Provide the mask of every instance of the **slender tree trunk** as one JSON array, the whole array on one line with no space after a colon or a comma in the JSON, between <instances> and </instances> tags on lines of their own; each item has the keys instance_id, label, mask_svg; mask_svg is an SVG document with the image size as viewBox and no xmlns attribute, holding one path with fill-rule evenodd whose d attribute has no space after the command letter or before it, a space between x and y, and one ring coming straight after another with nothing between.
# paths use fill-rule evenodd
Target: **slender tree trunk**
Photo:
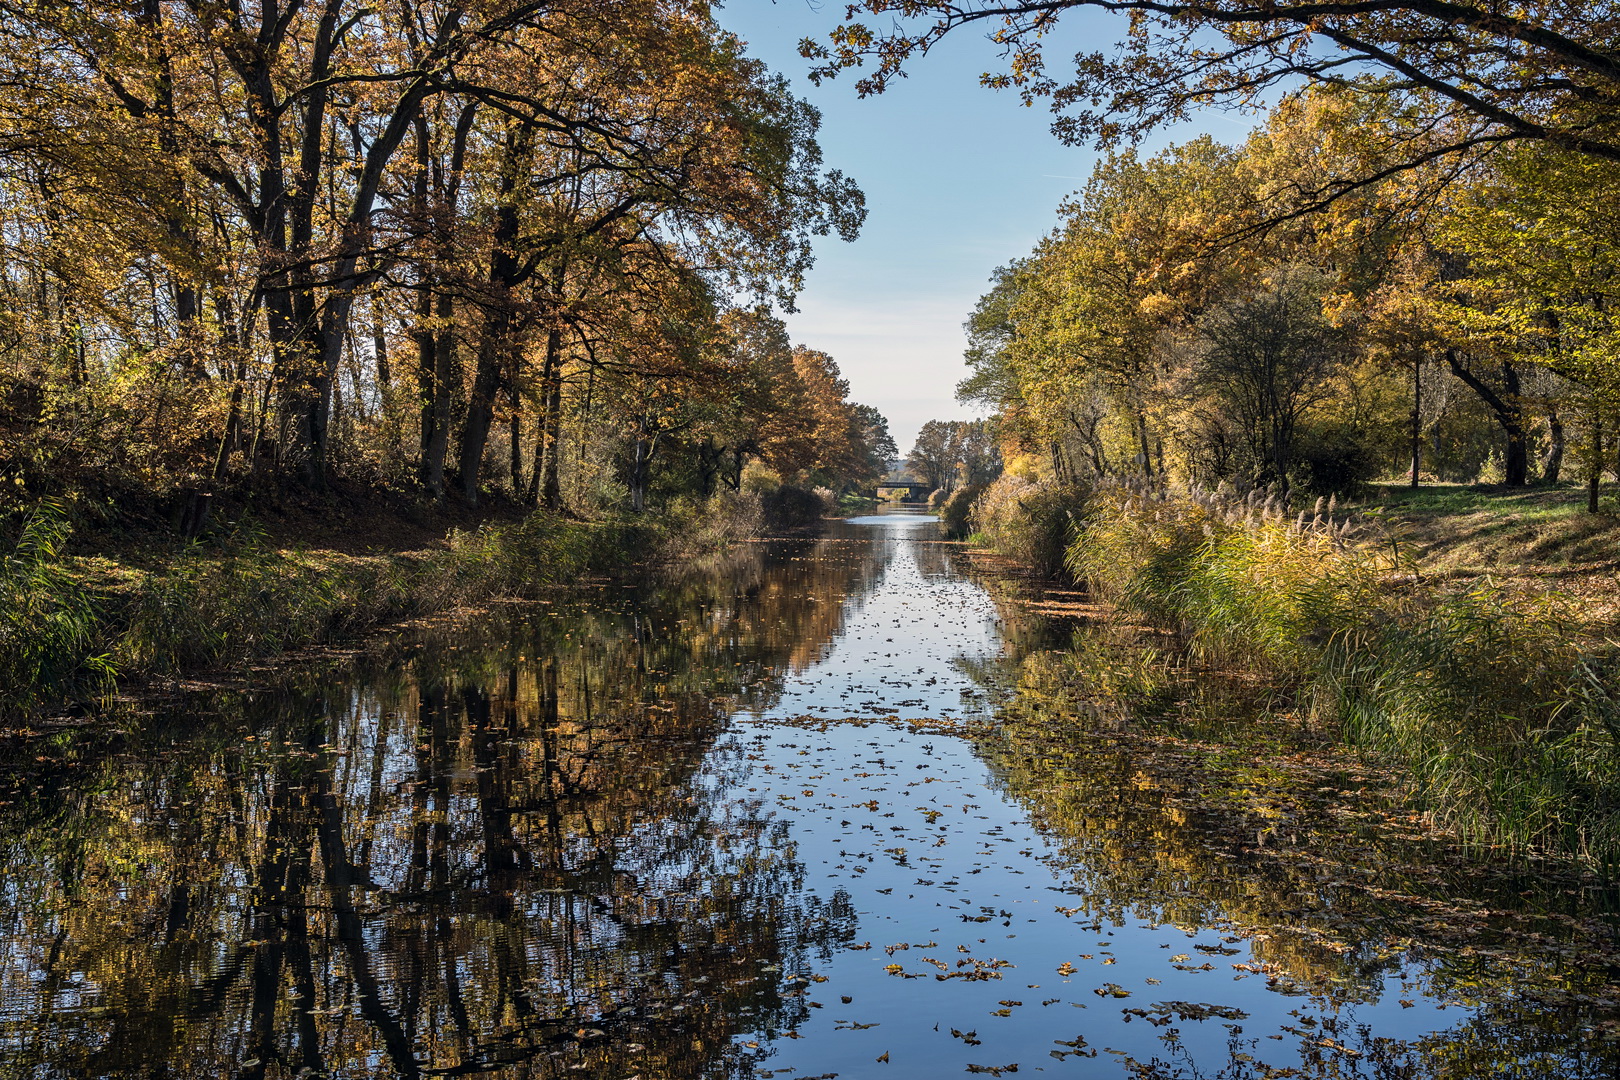
<instances>
[{"instance_id":1,"label":"slender tree trunk","mask_svg":"<svg viewBox=\"0 0 1620 1080\"><path fill-rule=\"evenodd\" d=\"M1451 371L1474 391L1489 407L1507 439L1504 457L1504 481L1507 486L1525 486L1528 482L1528 454L1522 407L1519 400L1520 380L1517 370L1510 364L1501 364L1504 392L1499 394L1464 365L1454 350L1447 350L1446 357Z\"/></svg>"},{"instance_id":2,"label":"slender tree trunk","mask_svg":"<svg viewBox=\"0 0 1620 1080\"><path fill-rule=\"evenodd\" d=\"M509 458L511 491L514 499L520 497L523 487L524 470L523 464L522 415L519 410L516 391L514 389L512 412L509 423Z\"/></svg>"},{"instance_id":3,"label":"slender tree trunk","mask_svg":"<svg viewBox=\"0 0 1620 1080\"><path fill-rule=\"evenodd\" d=\"M1591 421L1590 442L1590 458L1587 481L1587 511L1594 514L1598 512L1601 480L1604 468L1602 415L1595 410Z\"/></svg>"},{"instance_id":4,"label":"slender tree trunk","mask_svg":"<svg viewBox=\"0 0 1620 1080\"><path fill-rule=\"evenodd\" d=\"M633 512L642 513L645 508L645 493L646 443L643 437L638 436L634 442L632 468L630 476L630 492Z\"/></svg>"},{"instance_id":5,"label":"slender tree trunk","mask_svg":"<svg viewBox=\"0 0 1620 1080\"><path fill-rule=\"evenodd\" d=\"M391 415L391 395L392 381L386 334L381 316L376 312L376 301L373 297L372 306L373 322L372 331L373 357L380 404L385 416Z\"/></svg>"},{"instance_id":6,"label":"slender tree trunk","mask_svg":"<svg viewBox=\"0 0 1620 1080\"><path fill-rule=\"evenodd\" d=\"M540 491L540 504L549 511L558 512L562 509L560 486L561 430L561 329L553 327L548 333L540 380L543 396L539 450L543 473Z\"/></svg>"},{"instance_id":7,"label":"slender tree trunk","mask_svg":"<svg viewBox=\"0 0 1620 1080\"><path fill-rule=\"evenodd\" d=\"M1421 357L1415 357L1413 364L1413 403L1411 417L1411 457L1410 488L1417 489L1420 485L1421 453L1421 421L1422 361Z\"/></svg>"},{"instance_id":8,"label":"slender tree trunk","mask_svg":"<svg viewBox=\"0 0 1620 1080\"><path fill-rule=\"evenodd\" d=\"M434 498L442 497L445 489L445 465L448 451L455 336L452 328L455 308L454 299L447 293L441 293L436 300L425 291L419 303L419 316L427 312L416 332L418 351L418 368L421 399L421 451L419 471L422 484Z\"/></svg>"},{"instance_id":9,"label":"slender tree trunk","mask_svg":"<svg viewBox=\"0 0 1620 1080\"><path fill-rule=\"evenodd\" d=\"M1565 449L1565 431L1561 418L1556 411L1550 411L1548 416L1549 442L1548 449L1542 461L1542 480L1551 485L1557 485L1561 476L1561 467Z\"/></svg>"}]
</instances>

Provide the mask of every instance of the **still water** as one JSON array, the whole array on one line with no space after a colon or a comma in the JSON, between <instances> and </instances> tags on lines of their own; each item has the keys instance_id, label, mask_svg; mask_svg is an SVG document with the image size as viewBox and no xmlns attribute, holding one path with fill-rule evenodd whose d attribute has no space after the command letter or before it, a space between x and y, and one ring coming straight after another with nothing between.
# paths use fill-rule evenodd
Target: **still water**
<instances>
[{"instance_id":1,"label":"still water","mask_svg":"<svg viewBox=\"0 0 1620 1080\"><path fill-rule=\"evenodd\" d=\"M196 692L153 714L12 742L0 767L0 1077L301 1077L886 1078L1027 1074L1085 1077L1615 1076L1611 898L1578 877L1466 854L1426 833L1353 764L1206 739L1212 715L1239 707L1200 679L1131 701L1130 655L1093 649L1085 622L1039 614L969 568L928 517L885 515L842 522L820 537L756 544L723 565L407 630L362 657L304 664L260 689Z\"/></svg>"}]
</instances>

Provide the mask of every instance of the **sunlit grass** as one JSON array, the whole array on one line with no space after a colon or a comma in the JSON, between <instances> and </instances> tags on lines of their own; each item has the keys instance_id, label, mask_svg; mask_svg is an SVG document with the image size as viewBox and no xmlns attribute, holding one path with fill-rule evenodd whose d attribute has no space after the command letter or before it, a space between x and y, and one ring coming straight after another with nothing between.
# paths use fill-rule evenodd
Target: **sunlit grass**
<instances>
[{"instance_id":1,"label":"sunlit grass","mask_svg":"<svg viewBox=\"0 0 1620 1080\"><path fill-rule=\"evenodd\" d=\"M1071 570L1122 606L1182 631L1193 651L1208 660L1256 668L1292 692L1299 708L1345 740L1406 768L1413 793L1440 822L1478 841L1517 850L1558 849L1606 866L1620 862L1620 705L1609 691L1620 661L1606 642L1581 635L1582 622L1572 602L1556 593L1512 595L1487 584L1457 592L1416 585L1408 550L1384 535L1360 533L1329 506L1292 516L1267 501L1119 486L1098 488L1087 500L1067 559Z\"/></svg>"},{"instance_id":2,"label":"sunlit grass","mask_svg":"<svg viewBox=\"0 0 1620 1080\"><path fill-rule=\"evenodd\" d=\"M515 523L453 531L441 549L360 556L277 548L252 529L178 548L147 569L101 560L75 559L65 549L71 527L65 510L43 505L28 519L0 567L0 713L20 716L88 690L106 690L114 677L148 678L274 655L288 649L349 639L383 623L504 597L525 597L578 580L581 575L634 562L657 545L664 527L641 519L583 523L537 513Z\"/></svg>"},{"instance_id":3,"label":"sunlit grass","mask_svg":"<svg viewBox=\"0 0 1620 1080\"><path fill-rule=\"evenodd\" d=\"M1620 509L1612 495L1601 500L1599 514L1588 513L1584 489L1571 486L1508 488L1496 486L1432 484L1415 489L1397 486L1379 489L1360 507L1406 523L1411 543L1433 570L1485 572L1530 565L1610 564L1620 561Z\"/></svg>"}]
</instances>

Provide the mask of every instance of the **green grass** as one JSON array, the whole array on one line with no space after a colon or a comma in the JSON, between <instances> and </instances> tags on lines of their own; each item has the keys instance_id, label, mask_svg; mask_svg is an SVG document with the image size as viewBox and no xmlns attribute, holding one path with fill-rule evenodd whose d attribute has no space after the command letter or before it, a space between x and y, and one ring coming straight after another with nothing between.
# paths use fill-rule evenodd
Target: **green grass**
<instances>
[{"instance_id":1,"label":"green grass","mask_svg":"<svg viewBox=\"0 0 1620 1080\"><path fill-rule=\"evenodd\" d=\"M645 552L659 549L666 532L690 533L642 518L584 524L536 513L516 522L453 530L440 548L353 556L332 551L279 549L251 529L208 542L187 544L142 567L105 558L75 558L66 553L69 519L60 507L37 508L0 561L0 716L21 717L90 691L103 692L117 679L145 679L271 656L292 648L350 639L385 623L503 597L526 597L576 581L584 574L629 566Z\"/></svg>"},{"instance_id":2,"label":"green grass","mask_svg":"<svg viewBox=\"0 0 1620 1080\"><path fill-rule=\"evenodd\" d=\"M536 512L512 521L450 530L441 543L422 550L348 554L335 550L280 547L252 527L137 557L69 555L70 516L62 506L42 505L26 520L9 550L0 547L0 716L23 716L88 691L103 692L117 679L150 679L276 655L290 649L351 639L383 624L505 597L527 597L572 583L588 574L629 568L644 561L680 562L713 554L763 527L762 506L753 494L722 493L705 500L678 500L659 513L584 523Z\"/></svg>"},{"instance_id":3,"label":"green grass","mask_svg":"<svg viewBox=\"0 0 1620 1080\"><path fill-rule=\"evenodd\" d=\"M1415 489L1393 485L1380 489L1356 508L1401 523L1414 554L1430 569L1463 573L1491 572L1514 566L1605 567L1620 564L1620 515L1613 493L1602 499L1597 515L1587 512L1585 489L1574 486L1507 488L1496 486L1431 484Z\"/></svg>"},{"instance_id":4,"label":"green grass","mask_svg":"<svg viewBox=\"0 0 1620 1080\"><path fill-rule=\"evenodd\" d=\"M1607 868L1620 867L1620 704L1610 691L1620 670L1620 653L1602 636L1592 634L1576 604L1557 592L1508 591L1483 581L1466 588L1416 583L1410 551L1397 542L1399 531L1356 530L1321 507L1296 516L1255 500L1236 501L1211 494L1113 486L1094 489L1076 510L1079 524L1068 552L1069 569L1122 608L1181 631L1191 650L1205 660L1259 671L1317 725L1405 770L1412 796L1441 823L1474 840L1514 850L1556 850ZM1490 505L1493 493L1476 491L1427 497L1451 506Z\"/></svg>"}]
</instances>

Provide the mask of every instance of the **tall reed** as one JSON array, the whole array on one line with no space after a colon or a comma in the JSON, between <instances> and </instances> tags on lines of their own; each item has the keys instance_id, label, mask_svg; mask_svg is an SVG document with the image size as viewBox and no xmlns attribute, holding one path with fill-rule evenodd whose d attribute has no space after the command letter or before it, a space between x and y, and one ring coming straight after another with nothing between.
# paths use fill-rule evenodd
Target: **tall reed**
<instances>
[{"instance_id":1,"label":"tall reed","mask_svg":"<svg viewBox=\"0 0 1620 1080\"><path fill-rule=\"evenodd\" d=\"M32 511L11 550L0 556L0 691L0 714L23 715L48 698L78 688L103 689L114 672L109 660L96 650L101 630L101 611L96 594L67 569L64 547L71 530L66 512L59 504L43 502Z\"/></svg>"},{"instance_id":2,"label":"tall reed","mask_svg":"<svg viewBox=\"0 0 1620 1080\"><path fill-rule=\"evenodd\" d=\"M1141 485L1105 485L1087 493L1067 555L1068 569L1120 605L1183 632L1191 648L1212 659L1256 667L1293 695L1305 716L1408 770L1414 794L1439 822L1479 841L1515 849L1558 849L1605 865L1620 863L1620 702L1607 690L1620 663L1608 645L1580 640L1572 607L1556 594L1525 600L1486 585L1460 594L1420 586L1394 538L1339 519L1331 502L1294 515L1272 497L1192 490L1173 491Z\"/></svg>"}]
</instances>

